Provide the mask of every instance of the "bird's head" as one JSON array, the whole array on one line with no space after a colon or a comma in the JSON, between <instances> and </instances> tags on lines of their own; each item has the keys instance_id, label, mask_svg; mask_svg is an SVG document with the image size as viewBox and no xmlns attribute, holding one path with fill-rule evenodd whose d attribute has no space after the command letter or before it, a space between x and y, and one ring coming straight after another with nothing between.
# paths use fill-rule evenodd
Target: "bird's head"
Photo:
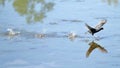
<instances>
[{"instance_id":1,"label":"bird's head","mask_svg":"<svg viewBox=\"0 0 120 68\"><path fill-rule=\"evenodd\" d=\"M104 27L100 28L102 30L105 28L102 28Z\"/></svg>"}]
</instances>

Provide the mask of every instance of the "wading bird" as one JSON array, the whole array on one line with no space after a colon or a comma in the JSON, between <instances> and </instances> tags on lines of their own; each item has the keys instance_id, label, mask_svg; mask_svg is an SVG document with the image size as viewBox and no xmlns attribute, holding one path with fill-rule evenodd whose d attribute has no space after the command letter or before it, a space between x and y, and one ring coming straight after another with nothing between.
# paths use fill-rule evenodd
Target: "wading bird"
<instances>
[{"instance_id":1,"label":"wading bird","mask_svg":"<svg viewBox=\"0 0 120 68\"><path fill-rule=\"evenodd\" d=\"M98 24L98 26L97 24L95 28L94 26L94 28L85 23L86 27L88 28L88 32L92 34L93 35L98 32L104 29L103 28L102 26L108 21L106 20L101 20Z\"/></svg>"},{"instance_id":2,"label":"wading bird","mask_svg":"<svg viewBox=\"0 0 120 68\"><path fill-rule=\"evenodd\" d=\"M14 36L19 34L21 33L13 30L14 29L8 28L7 31L8 31L7 35L10 36Z\"/></svg>"}]
</instances>

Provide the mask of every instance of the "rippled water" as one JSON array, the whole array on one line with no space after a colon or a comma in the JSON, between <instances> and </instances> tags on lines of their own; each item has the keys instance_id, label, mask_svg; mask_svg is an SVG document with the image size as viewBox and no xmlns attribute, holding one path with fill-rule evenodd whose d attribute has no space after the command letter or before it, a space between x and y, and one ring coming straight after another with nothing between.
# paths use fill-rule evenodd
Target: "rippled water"
<instances>
[{"instance_id":1,"label":"rippled water","mask_svg":"<svg viewBox=\"0 0 120 68\"><path fill-rule=\"evenodd\" d=\"M119 68L120 66L120 52L119 54L120 48L120 30L119 32L120 26L120 1L118 0L0 0L0 68L89 68ZM86 34L87 30L85 26L85 22L92 26L96 25L101 19L106 19L107 23L103 26L105 30L99 31L101 32L95 34L95 37L94 37L88 33ZM13 35L12 36L8 30L8 29L12 29L12 31L18 34Z\"/></svg>"}]
</instances>

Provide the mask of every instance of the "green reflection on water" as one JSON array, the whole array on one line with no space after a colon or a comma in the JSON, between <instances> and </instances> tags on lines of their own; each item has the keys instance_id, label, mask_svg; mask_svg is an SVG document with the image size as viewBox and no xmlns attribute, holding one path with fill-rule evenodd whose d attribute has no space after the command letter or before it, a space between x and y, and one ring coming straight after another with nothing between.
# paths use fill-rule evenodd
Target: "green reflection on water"
<instances>
[{"instance_id":1,"label":"green reflection on water","mask_svg":"<svg viewBox=\"0 0 120 68\"><path fill-rule=\"evenodd\" d=\"M5 4L5 0L0 0L0 5L4 6Z\"/></svg>"},{"instance_id":2,"label":"green reflection on water","mask_svg":"<svg viewBox=\"0 0 120 68\"><path fill-rule=\"evenodd\" d=\"M112 5L117 6L119 2L119 0L102 0L102 2L106 3L111 6Z\"/></svg>"},{"instance_id":3,"label":"green reflection on water","mask_svg":"<svg viewBox=\"0 0 120 68\"><path fill-rule=\"evenodd\" d=\"M21 16L25 16L27 23L39 22L43 22L43 20L46 16L46 13L52 10L54 5L55 4L51 2L47 2L44 0L14 0L13 4L13 8L14 7L16 12L18 12Z\"/></svg>"}]
</instances>

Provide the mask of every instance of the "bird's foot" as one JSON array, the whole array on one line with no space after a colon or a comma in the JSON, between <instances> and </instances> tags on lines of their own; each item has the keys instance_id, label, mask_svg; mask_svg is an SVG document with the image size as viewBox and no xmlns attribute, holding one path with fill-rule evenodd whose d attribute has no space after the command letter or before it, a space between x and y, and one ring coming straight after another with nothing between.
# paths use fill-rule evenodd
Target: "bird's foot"
<instances>
[{"instance_id":1,"label":"bird's foot","mask_svg":"<svg viewBox=\"0 0 120 68\"><path fill-rule=\"evenodd\" d=\"M100 37L98 36L94 36L94 39L98 41L100 40Z\"/></svg>"}]
</instances>

